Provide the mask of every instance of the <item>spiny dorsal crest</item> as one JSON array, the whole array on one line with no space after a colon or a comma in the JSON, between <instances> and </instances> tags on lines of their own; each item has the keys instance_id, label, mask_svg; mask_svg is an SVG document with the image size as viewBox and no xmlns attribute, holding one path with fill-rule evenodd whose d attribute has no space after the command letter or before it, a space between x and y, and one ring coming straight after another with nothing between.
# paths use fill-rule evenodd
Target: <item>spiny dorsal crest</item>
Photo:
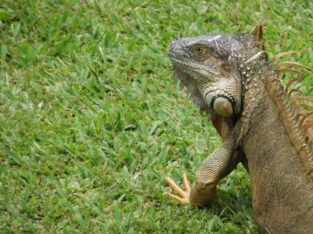
<instances>
[{"instance_id":1,"label":"spiny dorsal crest","mask_svg":"<svg viewBox=\"0 0 313 234\"><path fill-rule=\"evenodd\" d=\"M286 130L292 143L293 143L306 169L308 174L313 175L313 135L312 131L313 123L312 115L313 117L312 105L307 103L313 101L313 96L304 96L299 88L295 88L294 84L300 81L304 77L305 73L298 69L305 69L309 71L313 71L313 69L309 67L293 61L286 61L274 65L275 69L275 75L270 77L268 84L269 93L273 98L276 103ZM274 63L284 56L299 53L299 51L291 51L287 52L283 52L275 55L272 61ZM289 74L296 75L296 77L290 78L288 82L284 83L280 77L280 75Z\"/></svg>"}]
</instances>

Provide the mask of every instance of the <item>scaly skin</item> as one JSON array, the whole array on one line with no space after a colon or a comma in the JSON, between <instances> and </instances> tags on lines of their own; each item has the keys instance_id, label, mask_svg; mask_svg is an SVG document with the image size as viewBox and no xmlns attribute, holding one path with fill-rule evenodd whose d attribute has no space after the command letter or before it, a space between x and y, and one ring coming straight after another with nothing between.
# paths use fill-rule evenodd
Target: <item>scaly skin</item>
<instances>
[{"instance_id":1,"label":"scaly skin","mask_svg":"<svg viewBox=\"0 0 313 234\"><path fill-rule=\"evenodd\" d=\"M248 169L251 177L253 197L253 207L257 215L258 222L264 231L268 233L311 233L313 226L313 148L307 128L311 126L310 120L302 118L300 112L296 108L294 99L290 98L290 91L286 89L269 63L262 41L263 32L261 26L257 26L253 34L219 34L190 38L186 38L172 42L169 51L169 56L172 61L176 75L196 103L212 117L212 121L224 142L207 158L203 162L197 174L195 182L190 186L187 177L183 177L185 190L180 189L169 177L164 178L177 195L167 193L165 194L183 203L199 206L205 206L213 200L219 180L228 174L240 162L247 162Z\"/></svg>"}]
</instances>

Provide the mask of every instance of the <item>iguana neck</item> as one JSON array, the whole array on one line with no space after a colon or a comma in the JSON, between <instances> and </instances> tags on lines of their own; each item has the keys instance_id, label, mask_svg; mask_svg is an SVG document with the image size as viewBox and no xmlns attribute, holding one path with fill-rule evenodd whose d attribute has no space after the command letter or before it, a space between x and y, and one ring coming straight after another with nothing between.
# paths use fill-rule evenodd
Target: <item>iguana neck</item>
<instances>
[{"instance_id":1,"label":"iguana neck","mask_svg":"<svg viewBox=\"0 0 313 234\"><path fill-rule=\"evenodd\" d=\"M278 109L275 104L269 96L263 95L255 105L256 107L249 117L249 123L246 132L241 141L241 145L247 156L248 161L252 163L253 170L251 169L248 171L255 171L262 170L267 164L271 164L273 160L289 161L289 158L295 158L299 159L299 166L301 166L300 159L297 155L296 148L292 144L290 140L286 129L282 120Z\"/></svg>"},{"instance_id":2,"label":"iguana neck","mask_svg":"<svg viewBox=\"0 0 313 234\"><path fill-rule=\"evenodd\" d=\"M287 154L284 156L286 161L288 156L298 158L303 163L298 167L302 167L306 172L312 176L313 170L313 155L311 143L302 127L300 122L297 118L298 113L292 100L287 96L285 88L282 82L270 68L264 67L259 74L250 81L249 84L245 84L246 89L244 100L244 107L241 120L242 122L242 127L239 140L245 139L254 135L258 135L259 142L263 142L262 149L259 149L260 153L270 146L275 149L280 148L288 149ZM278 151L273 150L274 154L278 154ZM271 151L270 147L268 150Z\"/></svg>"}]
</instances>

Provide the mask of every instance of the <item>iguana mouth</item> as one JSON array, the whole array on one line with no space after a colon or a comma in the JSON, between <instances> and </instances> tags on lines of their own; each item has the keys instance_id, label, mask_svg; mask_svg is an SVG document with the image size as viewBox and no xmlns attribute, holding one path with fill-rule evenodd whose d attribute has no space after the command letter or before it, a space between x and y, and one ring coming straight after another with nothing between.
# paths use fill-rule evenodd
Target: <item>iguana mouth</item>
<instances>
[{"instance_id":1,"label":"iguana mouth","mask_svg":"<svg viewBox=\"0 0 313 234\"><path fill-rule=\"evenodd\" d=\"M168 55L170 55L170 58L174 67L176 66L185 71L188 72L188 69L186 68L195 68L201 70L206 71L211 74L215 76L217 78L227 78L220 75L221 74L216 73L209 69L207 69L203 66L201 66L196 63L194 63L178 55L173 52ZM175 54L175 56L172 56L171 54Z\"/></svg>"},{"instance_id":2,"label":"iguana mouth","mask_svg":"<svg viewBox=\"0 0 313 234\"><path fill-rule=\"evenodd\" d=\"M173 52L174 51L169 51L168 54L169 57L172 62L173 63L179 65L185 65L180 67L186 67L184 66L191 67L200 67L195 64L194 64L190 61L177 53Z\"/></svg>"}]
</instances>

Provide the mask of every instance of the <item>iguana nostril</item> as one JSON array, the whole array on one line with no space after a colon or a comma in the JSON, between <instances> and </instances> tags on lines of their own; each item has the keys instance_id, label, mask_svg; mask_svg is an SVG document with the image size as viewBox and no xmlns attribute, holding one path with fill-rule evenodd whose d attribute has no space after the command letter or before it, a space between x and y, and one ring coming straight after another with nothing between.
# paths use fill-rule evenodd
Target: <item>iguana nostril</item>
<instances>
[{"instance_id":1,"label":"iguana nostril","mask_svg":"<svg viewBox=\"0 0 313 234\"><path fill-rule=\"evenodd\" d=\"M213 104L213 108L216 113L224 117L228 117L232 116L234 112L233 113L233 108L231 103L226 98L222 97L219 97L215 99Z\"/></svg>"},{"instance_id":2,"label":"iguana nostril","mask_svg":"<svg viewBox=\"0 0 313 234\"><path fill-rule=\"evenodd\" d=\"M168 50L171 51L175 50L176 46L177 47L176 43L177 45L176 41L172 41L170 45Z\"/></svg>"}]
</instances>

